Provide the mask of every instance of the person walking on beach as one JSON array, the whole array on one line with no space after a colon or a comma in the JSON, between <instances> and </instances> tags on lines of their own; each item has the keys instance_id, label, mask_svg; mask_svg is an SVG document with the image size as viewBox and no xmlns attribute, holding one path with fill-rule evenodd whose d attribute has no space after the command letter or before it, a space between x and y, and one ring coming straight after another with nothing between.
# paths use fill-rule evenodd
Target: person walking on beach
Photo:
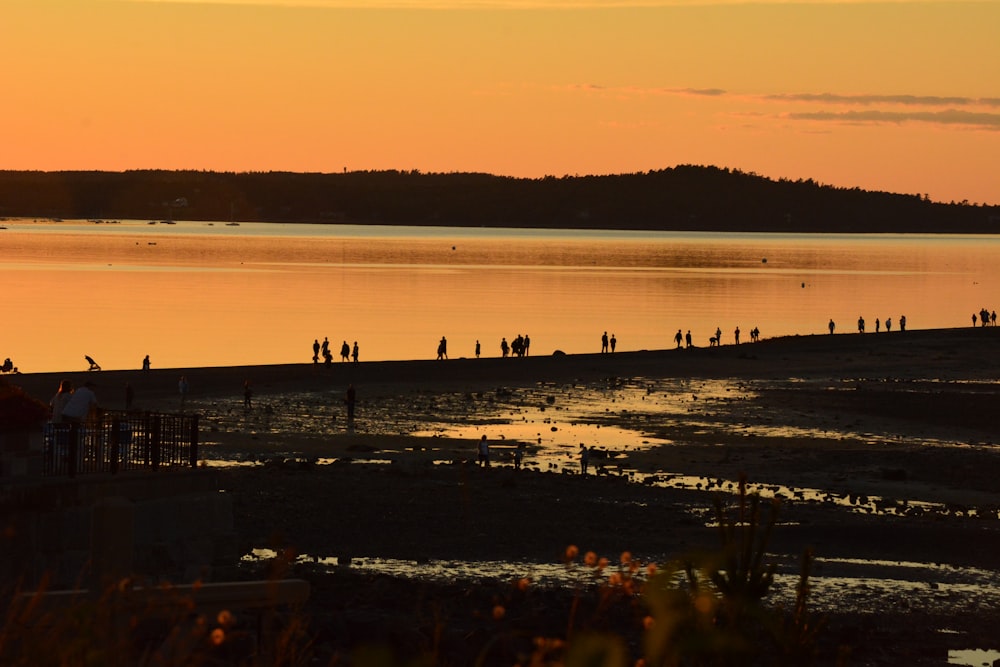
<instances>
[{"instance_id":1,"label":"person walking on beach","mask_svg":"<svg viewBox=\"0 0 1000 667\"><path fill-rule=\"evenodd\" d=\"M486 468L490 467L489 458L489 445L485 433L481 438L478 447L478 462L480 466Z\"/></svg>"},{"instance_id":2,"label":"person walking on beach","mask_svg":"<svg viewBox=\"0 0 1000 667\"><path fill-rule=\"evenodd\" d=\"M188 394L189 390L189 385L186 376L182 375L179 380L178 384L178 388L180 399L180 408L182 412L185 407L186 398Z\"/></svg>"},{"instance_id":3,"label":"person walking on beach","mask_svg":"<svg viewBox=\"0 0 1000 667\"><path fill-rule=\"evenodd\" d=\"M865 332L865 323L863 317L859 316L858 321L858 332L862 334Z\"/></svg>"},{"instance_id":4,"label":"person walking on beach","mask_svg":"<svg viewBox=\"0 0 1000 667\"><path fill-rule=\"evenodd\" d=\"M359 360L359 349L358 342L354 340L352 352L352 356L353 362L357 363Z\"/></svg>"},{"instance_id":5,"label":"person walking on beach","mask_svg":"<svg viewBox=\"0 0 1000 667\"><path fill-rule=\"evenodd\" d=\"M612 333L610 339L610 349L611 353L614 353L616 348L617 341L616 337L614 333Z\"/></svg>"},{"instance_id":6,"label":"person walking on beach","mask_svg":"<svg viewBox=\"0 0 1000 667\"><path fill-rule=\"evenodd\" d=\"M832 318L831 318L828 325L829 331L831 335L834 333L835 328L835 324Z\"/></svg>"},{"instance_id":7,"label":"person walking on beach","mask_svg":"<svg viewBox=\"0 0 1000 667\"><path fill-rule=\"evenodd\" d=\"M350 357L350 347L346 341L344 340L341 347L341 353L342 362L347 362Z\"/></svg>"},{"instance_id":8,"label":"person walking on beach","mask_svg":"<svg viewBox=\"0 0 1000 667\"><path fill-rule=\"evenodd\" d=\"M317 339L314 339L314 342L312 346L313 354L312 359L314 364L318 363L320 352L320 344Z\"/></svg>"},{"instance_id":9,"label":"person walking on beach","mask_svg":"<svg viewBox=\"0 0 1000 667\"><path fill-rule=\"evenodd\" d=\"M507 358L510 350L509 345L505 337L503 337L500 345L503 358Z\"/></svg>"},{"instance_id":10,"label":"person walking on beach","mask_svg":"<svg viewBox=\"0 0 1000 667\"><path fill-rule=\"evenodd\" d=\"M438 346L437 355L437 359L440 360L447 359L447 344L446 337L442 336Z\"/></svg>"},{"instance_id":11,"label":"person walking on beach","mask_svg":"<svg viewBox=\"0 0 1000 667\"><path fill-rule=\"evenodd\" d=\"M678 330L674 337L676 344L677 349L681 348L682 339L683 337L681 329L678 329Z\"/></svg>"},{"instance_id":12,"label":"person walking on beach","mask_svg":"<svg viewBox=\"0 0 1000 667\"><path fill-rule=\"evenodd\" d=\"M346 394L345 401L347 408L347 417L348 425L353 425L355 416L356 392L354 385L350 384L347 389Z\"/></svg>"},{"instance_id":13,"label":"person walking on beach","mask_svg":"<svg viewBox=\"0 0 1000 667\"><path fill-rule=\"evenodd\" d=\"M609 349L609 341L607 332L605 331L601 338L601 353L607 353Z\"/></svg>"},{"instance_id":14,"label":"person walking on beach","mask_svg":"<svg viewBox=\"0 0 1000 667\"><path fill-rule=\"evenodd\" d=\"M579 449L580 454L581 475L587 475L590 455L589 449L582 443L581 443Z\"/></svg>"}]
</instances>

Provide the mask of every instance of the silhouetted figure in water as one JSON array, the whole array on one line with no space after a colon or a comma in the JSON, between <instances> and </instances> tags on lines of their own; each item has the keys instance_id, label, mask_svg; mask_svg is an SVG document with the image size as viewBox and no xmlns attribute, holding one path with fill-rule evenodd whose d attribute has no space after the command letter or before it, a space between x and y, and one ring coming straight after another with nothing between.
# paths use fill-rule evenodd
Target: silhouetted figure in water
<instances>
[{"instance_id":1,"label":"silhouetted figure in water","mask_svg":"<svg viewBox=\"0 0 1000 667\"><path fill-rule=\"evenodd\" d=\"M609 349L609 341L607 332L605 331L602 336L601 341L602 344L601 349L601 353L606 353Z\"/></svg>"},{"instance_id":2,"label":"silhouetted figure in water","mask_svg":"<svg viewBox=\"0 0 1000 667\"><path fill-rule=\"evenodd\" d=\"M588 468L590 456L590 452L588 448L582 443L580 445L580 456L581 474L585 476L588 472Z\"/></svg>"},{"instance_id":3,"label":"silhouetted figure in water","mask_svg":"<svg viewBox=\"0 0 1000 667\"><path fill-rule=\"evenodd\" d=\"M486 468L490 467L489 456L489 446L486 435L483 435L478 446L478 462L480 466Z\"/></svg>"},{"instance_id":4,"label":"silhouetted figure in water","mask_svg":"<svg viewBox=\"0 0 1000 667\"><path fill-rule=\"evenodd\" d=\"M352 383L350 384L346 392L345 402L347 407L347 420L349 425L353 425L355 416L356 395L356 391Z\"/></svg>"},{"instance_id":5,"label":"silhouetted figure in water","mask_svg":"<svg viewBox=\"0 0 1000 667\"><path fill-rule=\"evenodd\" d=\"M522 463L524 451L524 444L519 442L513 454L514 462L514 468L520 471Z\"/></svg>"},{"instance_id":6,"label":"silhouetted figure in water","mask_svg":"<svg viewBox=\"0 0 1000 667\"><path fill-rule=\"evenodd\" d=\"M89 366L88 370L93 371L95 370L100 371L101 369L100 365L91 357L89 355L85 355L85 360L88 362Z\"/></svg>"}]
</instances>

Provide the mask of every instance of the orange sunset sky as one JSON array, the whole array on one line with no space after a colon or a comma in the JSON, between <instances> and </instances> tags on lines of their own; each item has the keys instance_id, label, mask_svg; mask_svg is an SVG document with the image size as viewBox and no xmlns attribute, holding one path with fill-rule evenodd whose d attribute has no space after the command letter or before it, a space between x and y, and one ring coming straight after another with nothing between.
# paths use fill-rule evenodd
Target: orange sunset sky
<instances>
[{"instance_id":1,"label":"orange sunset sky","mask_svg":"<svg viewBox=\"0 0 1000 667\"><path fill-rule=\"evenodd\" d=\"M191 169L242 171L319 171L397 169L436 172L471 171L529 177L636 172L682 164L708 164L751 171L774 178L811 178L830 185L926 194L934 200L1000 204L1000 0L923 2L717 2L710 0L215 0L0 0L0 34L4 64L0 71L0 169L64 170Z\"/></svg>"}]
</instances>

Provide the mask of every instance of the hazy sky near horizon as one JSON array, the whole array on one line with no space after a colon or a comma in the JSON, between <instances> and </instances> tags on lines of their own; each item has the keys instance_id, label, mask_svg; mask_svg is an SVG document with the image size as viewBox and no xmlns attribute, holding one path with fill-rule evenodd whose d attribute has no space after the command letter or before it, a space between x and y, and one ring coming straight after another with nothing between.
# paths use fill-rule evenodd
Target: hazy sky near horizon
<instances>
[{"instance_id":1,"label":"hazy sky near horizon","mask_svg":"<svg viewBox=\"0 0 1000 667\"><path fill-rule=\"evenodd\" d=\"M1000 0L767 2L680 0L1 0L0 29L7 64L0 72L0 169L75 170L179 169L338 172L343 170L396 169L432 172L472 171L528 177L635 172L688 163L743 169L774 178L810 178L829 185L925 194L938 201L1000 202Z\"/></svg>"}]
</instances>

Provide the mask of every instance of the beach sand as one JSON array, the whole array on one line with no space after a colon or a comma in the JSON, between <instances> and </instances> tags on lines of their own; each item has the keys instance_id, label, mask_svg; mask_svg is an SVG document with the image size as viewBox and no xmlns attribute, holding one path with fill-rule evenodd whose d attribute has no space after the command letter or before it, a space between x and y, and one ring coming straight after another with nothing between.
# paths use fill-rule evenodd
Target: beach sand
<instances>
[{"instance_id":1,"label":"beach sand","mask_svg":"<svg viewBox=\"0 0 1000 667\"><path fill-rule=\"evenodd\" d=\"M202 414L202 458L211 463L256 462L215 468L221 489L233 495L241 548L289 548L317 559L335 557L361 563L394 558L416 565L433 562L560 563L567 545L593 551L614 561L626 550L645 562L663 562L719 545L711 511L714 497L731 503L736 480L743 474L754 491L783 498L768 554L791 577L805 548L815 553L815 608L829 617L820 664L833 664L839 645L851 646L851 664L946 664L949 649L1000 649L994 633L1000 610L1000 452L996 451L1000 330L971 328L770 339L740 346L541 357L286 365L22 375L13 381L46 402L62 377L96 380L104 407L121 408L126 381L134 387L137 408L178 410L177 381L184 374L192 388L186 408ZM311 604L327 655L372 638L406 651L421 643L404 630L413 614L444 605L457 633L501 588L485 567L473 581L444 585L387 577L374 569L333 570L303 563L295 571L314 582ZM579 475L579 438L600 438L589 476ZM494 446L490 469L476 467L476 441L485 432ZM358 389L357 420L349 429L342 397L349 383ZM525 469L514 470L509 457L517 440L526 444ZM243 408L243 381L252 381L254 409Z\"/></svg>"}]
</instances>

